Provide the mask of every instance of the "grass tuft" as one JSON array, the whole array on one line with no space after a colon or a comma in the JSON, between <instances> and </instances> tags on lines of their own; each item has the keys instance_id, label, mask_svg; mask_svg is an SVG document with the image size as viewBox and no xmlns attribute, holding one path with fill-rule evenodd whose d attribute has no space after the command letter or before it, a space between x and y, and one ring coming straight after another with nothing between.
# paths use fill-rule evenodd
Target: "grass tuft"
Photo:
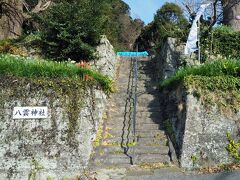
<instances>
[{"instance_id":1,"label":"grass tuft","mask_svg":"<svg viewBox=\"0 0 240 180\"><path fill-rule=\"evenodd\" d=\"M86 68L79 68L73 64L66 62L60 62L48 61L40 59L26 58L18 56L5 54L0 54L0 75L11 75L21 77L35 78L40 77L53 78L51 79L58 78L66 78L66 77L79 79L80 80L85 80L85 76L87 75L93 79L90 81L93 81L99 84L105 92L111 92L112 90L112 80L108 77L101 74L100 73L90 69Z\"/></svg>"},{"instance_id":2,"label":"grass tuft","mask_svg":"<svg viewBox=\"0 0 240 180\"><path fill-rule=\"evenodd\" d=\"M240 77L240 60L218 60L213 62L202 64L204 65L196 66L189 66L184 68L177 71L175 75L161 82L160 87L161 89L165 88L169 89L173 89L178 85L183 82L187 77L192 76L212 77L222 77L224 76L229 77L233 77L237 78Z\"/></svg>"}]
</instances>

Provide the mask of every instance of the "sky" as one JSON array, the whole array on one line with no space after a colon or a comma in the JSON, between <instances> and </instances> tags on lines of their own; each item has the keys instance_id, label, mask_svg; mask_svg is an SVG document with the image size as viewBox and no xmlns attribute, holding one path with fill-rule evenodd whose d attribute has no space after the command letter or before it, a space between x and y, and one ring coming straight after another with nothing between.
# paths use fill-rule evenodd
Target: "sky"
<instances>
[{"instance_id":1,"label":"sky","mask_svg":"<svg viewBox=\"0 0 240 180\"><path fill-rule=\"evenodd\" d=\"M175 0L167 0L169 1L163 0L122 0L125 2L130 6L131 10L131 16L134 18L139 18L145 22L145 24L146 24L150 23L153 19L154 15L159 8L166 2L175 2Z\"/></svg>"}]
</instances>

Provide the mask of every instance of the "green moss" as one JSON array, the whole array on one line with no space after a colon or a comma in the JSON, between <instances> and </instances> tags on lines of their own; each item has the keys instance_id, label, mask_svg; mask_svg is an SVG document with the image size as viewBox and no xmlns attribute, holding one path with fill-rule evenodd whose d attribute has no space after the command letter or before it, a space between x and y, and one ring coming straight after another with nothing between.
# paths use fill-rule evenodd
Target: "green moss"
<instances>
[{"instance_id":1,"label":"green moss","mask_svg":"<svg viewBox=\"0 0 240 180\"><path fill-rule=\"evenodd\" d=\"M100 146L101 141L103 137L103 126L102 123L99 127L98 131L97 132L95 140L93 142L93 147L95 148L99 146Z\"/></svg>"},{"instance_id":2,"label":"green moss","mask_svg":"<svg viewBox=\"0 0 240 180\"><path fill-rule=\"evenodd\" d=\"M202 65L198 66L191 66L184 68L180 70L172 77L162 82L160 86L163 90L171 91L176 89L177 87L182 86L195 97L204 105L208 108L205 109L213 108L215 105L223 112L233 112L237 111L240 107L240 61L234 60L217 60L217 61L206 63Z\"/></svg>"},{"instance_id":3,"label":"green moss","mask_svg":"<svg viewBox=\"0 0 240 180\"><path fill-rule=\"evenodd\" d=\"M50 175L49 177L48 175L47 180L53 180L53 179Z\"/></svg>"},{"instance_id":4,"label":"green moss","mask_svg":"<svg viewBox=\"0 0 240 180\"><path fill-rule=\"evenodd\" d=\"M40 164L37 160L33 158L31 162L31 172L29 173L28 180L35 180L36 178L37 173L43 169L45 168L41 165Z\"/></svg>"},{"instance_id":5,"label":"green moss","mask_svg":"<svg viewBox=\"0 0 240 180\"><path fill-rule=\"evenodd\" d=\"M36 78L17 77L9 76L1 76L1 80L0 87L2 91L0 94L1 107L4 108L4 102L16 102L18 100L22 102L21 106L28 106L29 104L28 100L32 98L38 101L45 97L49 100L49 104L50 108L54 109L53 105L54 101L59 100L59 105L64 109L66 114L68 118L68 140L70 145L74 145L78 140L74 139L74 134L78 126L78 117L81 110L85 102L86 96L90 94L86 90L94 88L94 84L90 84L84 81L80 81L79 79L65 78L57 78L53 79L49 78ZM53 129L56 129L56 111L52 110L51 114L52 126Z\"/></svg>"},{"instance_id":6,"label":"green moss","mask_svg":"<svg viewBox=\"0 0 240 180\"><path fill-rule=\"evenodd\" d=\"M196 76L187 76L184 80L184 86L191 91L191 92L195 97L197 93L197 97L205 106L209 108L212 106L217 105L220 109L224 110L228 109L232 111L238 110L240 107L240 78L229 76L218 76L214 77Z\"/></svg>"},{"instance_id":7,"label":"green moss","mask_svg":"<svg viewBox=\"0 0 240 180\"><path fill-rule=\"evenodd\" d=\"M193 165L194 167L196 164L198 159L196 155L192 155L191 158Z\"/></svg>"},{"instance_id":8,"label":"green moss","mask_svg":"<svg viewBox=\"0 0 240 180\"><path fill-rule=\"evenodd\" d=\"M240 140L237 142L234 141L230 134L231 133L227 133L227 138L229 143L227 144L226 149L227 150L229 155L235 159L235 160L239 162L240 160L240 152L239 154L240 146Z\"/></svg>"}]
</instances>

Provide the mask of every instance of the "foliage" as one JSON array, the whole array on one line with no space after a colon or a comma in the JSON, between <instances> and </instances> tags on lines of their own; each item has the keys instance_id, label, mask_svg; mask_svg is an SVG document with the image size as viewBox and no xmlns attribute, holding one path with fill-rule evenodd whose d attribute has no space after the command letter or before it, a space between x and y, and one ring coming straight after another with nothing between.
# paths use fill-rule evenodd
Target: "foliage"
<instances>
[{"instance_id":1,"label":"foliage","mask_svg":"<svg viewBox=\"0 0 240 180\"><path fill-rule=\"evenodd\" d=\"M154 18L154 22L155 22L158 28L159 33L164 37L179 37L179 35L181 35L183 29L185 29L188 24L186 19L183 14L183 12L180 7L176 4L172 3L165 3L157 12Z\"/></svg>"},{"instance_id":2,"label":"foliage","mask_svg":"<svg viewBox=\"0 0 240 180\"><path fill-rule=\"evenodd\" d=\"M131 50L131 44L133 44L137 37L139 35L144 24L140 19L137 19L133 20L130 16L130 8L126 3L121 0L109 0L108 7L109 5L108 11L104 11L106 12L105 14L107 18L107 20L104 27L104 33L113 45L117 51Z\"/></svg>"},{"instance_id":3,"label":"foliage","mask_svg":"<svg viewBox=\"0 0 240 180\"><path fill-rule=\"evenodd\" d=\"M164 81L160 85L161 90L172 90L180 86L185 88L190 93L194 96L206 107L206 111L211 108L217 106L221 113L229 117L235 113L240 107L240 61L234 60L221 60L213 62L207 63L200 66L192 66L184 68L180 70L172 77Z\"/></svg>"},{"instance_id":4,"label":"foliage","mask_svg":"<svg viewBox=\"0 0 240 180\"><path fill-rule=\"evenodd\" d=\"M230 58L240 58L240 50L239 52L240 46L240 32L236 32L231 28L227 26L220 26L218 27L213 29L213 31L209 33L205 33L202 37L201 39L202 41L202 50L204 57L208 56L209 55L215 56L219 55L223 57Z\"/></svg>"},{"instance_id":5,"label":"foliage","mask_svg":"<svg viewBox=\"0 0 240 180\"><path fill-rule=\"evenodd\" d=\"M176 72L176 74L168 79L163 81L160 85L161 88L173 88L180 83L184 81L184 77L185 78L189 76L194 76L213 77L226 76L239 78L240 76L240 61L238 60L219 60L217 61L211 62L198 66L188 66Z\"/></svg>"},{"instance_id":6,"label":"foliage","mask_svg":"<svg viewBox=\"0 0 240 180\"><path fill-rule=\"evenodd\" d=\"M40 30L43 50L47 57L53 58L59 60L69 58L78 61L83 59L88 60L96 59L97 54L95 54L98 43L102 34L105 34L116 49L129 49L131 44L133 44L138 33L143 25L143 23L131 20L129 13L129 6L121 0L104 0L100 1L96 0L80 0L74 1L60 0L50 9L40 16L34 17L40 26Z\"/></svg>"},{"instance_id":7,"label":"foliage","mask_svg":"<svg viewBox=\"0 0 240 180\"><path fill-rule=\"evenodd\" d=\"M112 82L108 77L104 76L97 72L87 68L79 68L75 65L67 62L62 62L46 61L39 59L25 58L17 56L7 55L2 55L4 54L0 55L0 74L3 75L12 75L22 77L26 77L35 78L39 77L52 78L68 78L79 79L79 81L83 81L86 75L90 76L93 78L92 83L98 84L102 87L104 91L108 92L112 91Z\"/></svg>"},{"instance_id":8,"label":"foliage","mask_svg":"<svg viewBox=\"0 0 240 180\"><path fill-rule=\"evenodd\" d=\"M0 42L0 53L10 53L15 55L26 56L27 56L27 51L23 48L18 45L13 43L13 41L9 40L3 40L1 41Z\"/></svg>"},{"instance_id":9,"label":"foliage","mask_svg":"<svg viewBox=\"0 0 240 180\"><path fill-rule=\"evenodd\" d=\"M78 61L82 59L91 59L95 58L94 54L95 50L95 46L99 43L100 36L103 32L103 28L105 19L104 13L105 5L106 1L90 0L80 0L72 1L62 0L53 6L45 13L41 16L38 16L37 20L40 26L41 36L46 54L50 57L60 59L68 58L73 59Z\"/></svg>"},{"instance_id":10,"label":"foliage","mask_svg":"<svg viewBox=\"0 0 240 180\"><path fill-rule=\"evenodd\" d=\"M240 146L240 140L237 142L234 141L230 134L231 133L227 133L227 138L229 143L227 144L226 149L227 150L229 155L233 157L235 160L239 161L240 159L240 152L239 154Z\"/></svg>"},{"instance_id":11,"label":"foliage","mask_svg":"<svg viewBox=\"0 0 240 180\"><path fill-rule=\"evenodd\" d=\"M167 37L176 37L181 39L183 38L185 39L187 35L188 25L186 18L185 18L181 9L177 4L171 3L165 3L157 12L154 18L154 21L147 26L145 27L137 41L138 44L144 44L144 47L142 47L144 50L149 49L153 51L154 53L154 48L159 49L165 41ZM155 47L151 47L153 46L150 44L154 44Z\"/></svg>"}]
</instances>

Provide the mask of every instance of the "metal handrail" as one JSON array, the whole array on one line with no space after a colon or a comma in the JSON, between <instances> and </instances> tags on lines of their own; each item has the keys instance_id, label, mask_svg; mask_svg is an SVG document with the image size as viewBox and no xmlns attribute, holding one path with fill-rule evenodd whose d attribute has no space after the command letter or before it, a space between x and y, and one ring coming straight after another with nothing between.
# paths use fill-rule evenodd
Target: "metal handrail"
<instances>
[{"instance_id":1,"label":"metal handrail","mask_svg":"<svg viewBox=\"0 0 240 180\"><path fill-rule=\"evenodd\" d=\"M133 68L135 67L135 69L134 73L135 71L134 75L135 83L134 87L135 85L134 92L134 104L133 119L133 139L135 143L136 133L136 121L137 105L137 93L138 77L138 61L136 57L135 59L135 66Z\"/></svg>"}]
</instances>

